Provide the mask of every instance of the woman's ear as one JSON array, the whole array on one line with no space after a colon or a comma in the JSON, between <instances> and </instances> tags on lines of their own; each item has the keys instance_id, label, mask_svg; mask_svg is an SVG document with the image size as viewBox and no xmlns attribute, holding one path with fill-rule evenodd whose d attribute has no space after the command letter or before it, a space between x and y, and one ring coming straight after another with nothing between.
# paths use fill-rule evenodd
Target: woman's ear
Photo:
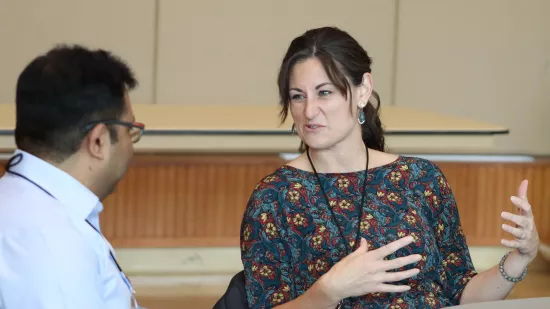
<instances>
[{"instance_id":1,"label":"woman's ear","mask_svg":"<svg viewBox=\"0 0 550 309\"><path fill-rule=\"evenodd\" d=\"M359 96L358 105L361 108L365 107L367 104L369 100L373 90L373 84L372 75L368 72L363 74L363 77L361 85L359 87L360 92Z\"/></svg>"}]
</instances>

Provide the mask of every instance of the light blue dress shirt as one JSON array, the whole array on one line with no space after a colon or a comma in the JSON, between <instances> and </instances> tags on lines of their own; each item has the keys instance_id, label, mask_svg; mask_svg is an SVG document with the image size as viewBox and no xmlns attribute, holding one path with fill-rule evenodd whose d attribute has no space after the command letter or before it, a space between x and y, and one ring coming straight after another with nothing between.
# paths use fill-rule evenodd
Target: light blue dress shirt
<instances>
[{"instance_id":1,"label":"light blue dress shirt","mask_svg":"<svg viewBox=\"0 0 550 309\"><path fill-rule=\"evenodd\" d=\"M48 163L30 154L18 150L23 156L22 161L10 169L25 176L43 188L56 198L53 198L24 178L8 173L0 179L0 309L124 309L131 308L131 292L112 259L109 251L112 247L105 238L91 227L85 220L87 219L99 230L99 214L103 207L97 196L70 175Z\"/></svg>"}]
</instances>

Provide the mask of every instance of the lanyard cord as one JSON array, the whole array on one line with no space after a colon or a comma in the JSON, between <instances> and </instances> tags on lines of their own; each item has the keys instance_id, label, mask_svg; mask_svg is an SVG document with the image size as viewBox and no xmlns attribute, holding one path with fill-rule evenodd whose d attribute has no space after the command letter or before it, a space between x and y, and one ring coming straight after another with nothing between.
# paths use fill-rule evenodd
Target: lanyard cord
<instances>
[{"instance_id":1,"label":"lanyard cord","mask_svg":"<svg viewBox=\"0 0 550 309\"><path fill-rule=\"evenodd\" d=\"M310 156L309 147L307 147L307 156L310 164L316 176L319 183L320 188L326 200L329 211L330 210L333 220L345 246L349 250L348 254L352 253L353 248L347 241L339 225L333 210L330 204L330 201L328 195L324 189L321 179L312 161ZM369 159L369 152L367 148L366 155L366 165L364 178L363 191L361 201L358 212L359 212L358 219L357 235L356 237L355 246L360 246L361 222L363 216L363 212L364 202L366 194L367 188L367 182ZM338 304L336 308L337 309L341 308L345 300L341 300Z\"/></svg>"},{"instance_id":2,"label":"lanyard cord","mask_svg":"<svg viewBox=\"0 0 550 309\"><path fill-rule=\"evenodd\" d=\"M320 188L327 202L328 208L330 211L334 222L345 245L349 250L348 254L352 253L353 249L348 243L342 231L339 227L333 210L330 205L330 201L328 195L324 189L320 177L313 164L310 155L308 147L307 152L308 159L313 169L319 183ZM369 153L367 148L367 153L366 168L364 178L363 190L360 207L359 205L359 209L357 233L355 244L357 247L360 243L361 222L363 215L363 209L366 192L368 171L369 157Z\"/></svg>"},{"instance_id":3,"label":"lanyard cord","mask_svg":"<svg viewBox=\"0 0 550 309\"><path fill-rule=\"evenodd\" d=\"M31 183L51 197L57 199L53 195L41 186L27 177L19 173L12 171L11 168L21 162L24 156L20 153L10 158L5 167L6 172L15 175L24 179ZM123 271L113 253L109 248L109 253L117 268L124 276L129 284L129 279ZM86 223L87 223L98 233L104 238L103 234L87 219L85 219ZM132 289L130 283L128 286L131 291Z\"/></svg>"}]
</instances>

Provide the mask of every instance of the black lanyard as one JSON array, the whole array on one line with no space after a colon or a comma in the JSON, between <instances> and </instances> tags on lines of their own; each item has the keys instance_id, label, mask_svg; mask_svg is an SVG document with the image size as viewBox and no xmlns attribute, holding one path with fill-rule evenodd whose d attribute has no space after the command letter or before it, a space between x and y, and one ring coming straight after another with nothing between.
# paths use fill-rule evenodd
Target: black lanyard
<instances>
[{"instance_id":1,"label":"black lanyard","mask_svg":"<svg viewBox=\"0 0 550 309\"><path fill-rule=\"evenodd\" d=\"M348 254L352 253L354 249L348 242L345 237L339 225L333 210L330 204L330 201L328 195L324 189L321 179L311 159L309 151L309 147L306 148L307 156L310 164L316 176L319 183L320 188L323 193L327 203L328 209L330 210L333 220L338 231L344 243L345 247L349 250ZM355 242L355 246L359 246L361 237L361 223L363 215L363 210L366 194L367 189L367 185L369 158L369 153L367 147L366 156L366 165L364 178L363 191L361 201L359 208L357 234ZM338 304L336 308L337 309L341 308L346 299L342 299Z\"/></svg>"},{"instance_id":2,"label":"black lanyard","mask_svg":"<svg viewBox=\"0 0 550 309\"><path fill-rule=\"evenodd\" d=\"M339 227L339 225L333 210L330 205L330 201L328 195L325 191L319 175L315 168L311 159L308 146L307 152L307 156L310 163L319 183L320 188L326 200L327 204L332 216L334 222L344 243L345 247L349 250L348 254L352 253L354 249L351 245L349 245L342 231ZM357 234L356 239L354 245L359 247L361 236L361 223L363 215L363 209L366 195L368 170L369 158L369 153L367 148L366 157L366 168L364 178L363 191L361 201L359 208Z\"/></svg>"},{"instance_id":3,"label":"black lanyard","mask_svg":"<svg viewBox=\"0 0 550 309\"><path fill-rule=\"evenodd\" d=\"M20 153L10 158L5 167L6 172L15 175L24 179L31 183L51 197L57 200L53 195L41 186L27 177L19 173L15 172L9 169L21 162L24 156ZM112 251L109 249L110 256L116 265L119 271L127 277L120 266L115 257ZM98 233L103 237L102 233L87 219L85 219L86 223L87 223Z\"/></svg>"}]
</instances>

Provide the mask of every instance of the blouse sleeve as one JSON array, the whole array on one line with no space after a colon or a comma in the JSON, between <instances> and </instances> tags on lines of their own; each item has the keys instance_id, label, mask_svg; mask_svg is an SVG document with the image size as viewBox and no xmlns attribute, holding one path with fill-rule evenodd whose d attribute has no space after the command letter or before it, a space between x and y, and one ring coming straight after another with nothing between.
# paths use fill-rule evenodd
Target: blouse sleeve
<instances>
[{"instance_id":1,"label":"blouse sleeve","mask_svg":"<svg viewBox=\"0 0 550 309\"><path fill-rule=\"evenodd\" d=\"M453 304L458 305L465 287L470 280L477 274L474 267L469 251L464 233L461 225L459 213L453 193L442 171L434 164L432 171L433 175L431 187L432 193L430 203L435 215L435 234L439 249L440 255L445 271L441 276L443 276L442 281L447 282L446 293Z\"/></svg>"},{"instance_id":2,"label":"blouse sleeve","mask_svg":"<svg viewBox=\"0 0 550 309\"><path fill-rule=\"evenodd\" d=\"M280 193L275 179L268 177L257 185L248 202L241 226L241 257L244 269L247 297L249 308L260 309L275 307L289 301L296 296L290 276L290 249L284 238L285 233L283 221L285 217L281 206L284 202L284 198Z\"/></svg>"}]
</instances>

